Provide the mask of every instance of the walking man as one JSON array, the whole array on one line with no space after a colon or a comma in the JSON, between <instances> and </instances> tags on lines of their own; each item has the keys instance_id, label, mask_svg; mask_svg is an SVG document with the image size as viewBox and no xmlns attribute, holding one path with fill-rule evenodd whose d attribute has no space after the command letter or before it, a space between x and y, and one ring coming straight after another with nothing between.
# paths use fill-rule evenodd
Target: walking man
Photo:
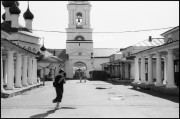
<instances>
[{"instance_id":1,"label":"walking man","mask_svg":"<svg viewBox=\"0 0 180 119\"><path fill-rule=\"evenodd\" d=\"M66 75L66 73L62 70L60 70L59 73L60 74L56 76L54 81L53 84L54 88L55 86L56 93L56 97L53 101L53 103L57 103L56 107L54 108L57 109L61 107L59 105L62 99L63 95L63 91L64 91L63 87L64 83L66 83L65 79Z\"/></svg>"}]
</instances>

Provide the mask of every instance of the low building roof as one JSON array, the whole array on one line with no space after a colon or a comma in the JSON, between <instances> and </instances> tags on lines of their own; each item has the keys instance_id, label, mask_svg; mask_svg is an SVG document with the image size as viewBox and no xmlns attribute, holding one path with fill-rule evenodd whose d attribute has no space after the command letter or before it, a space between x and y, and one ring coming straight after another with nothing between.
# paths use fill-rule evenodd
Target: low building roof
<instances>
[{"instance_id":1,"label":"low building roof","mask_svg":"<svg viewBox=\"0 0 180 119\"><path fill-rule=\"evenodd\" d=\"M46 50L56 56L62 60L62 62L66 62L64 61L68 60L69 56L68 58L68 54L66 54L66 49L48 49Z\"/></svg>"},{"instance_id":2,"label":"low building roof","mask_svg":"<svg viewBox=\"0 0 180 119\"><path fill-rule=\"evenodd\" d=\"M179 30L179 26L175 27L161 34L161 36L163 36L177 30Z\"/></svg>"},{"instance_id":3,"label":"low building roof","mask_svg":"<svg viewBox=\"0 0 180 119\"><path fill-rule=\"evenodd\" d=\"M112 54L116 54L119 50L118 48L94 48L93 51L94 54L92 55L95 57L99 57L106 58L112 55Z\"/></svg>"}]
</instances>

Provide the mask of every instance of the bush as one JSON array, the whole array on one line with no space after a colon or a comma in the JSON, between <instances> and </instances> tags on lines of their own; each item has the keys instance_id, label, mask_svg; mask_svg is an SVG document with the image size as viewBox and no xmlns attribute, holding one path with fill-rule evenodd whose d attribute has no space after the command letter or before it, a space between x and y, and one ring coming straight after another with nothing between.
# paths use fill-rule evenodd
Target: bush
<instances>
[{"instance_id":1,"label":"bush","mask_svg":"<svg viewBox=\"0 0 180 119\"><path fill-rule=\"evenodd\" d=\"M95 71L92 71L92 79L97 80L104 80L102 81L107 80L107 75L106 71L97 70L93 70Z\"/></svg>"}]
</instances>

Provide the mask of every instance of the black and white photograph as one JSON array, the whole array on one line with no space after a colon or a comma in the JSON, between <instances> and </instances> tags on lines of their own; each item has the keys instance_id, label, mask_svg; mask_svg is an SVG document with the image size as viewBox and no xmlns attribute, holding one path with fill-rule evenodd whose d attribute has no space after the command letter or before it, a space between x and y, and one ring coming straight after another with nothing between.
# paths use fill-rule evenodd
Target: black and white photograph
<instances>
[{"instance_id":1,"label":"black and white photograph","mask_svg":"<svg viewBox=\"0 0 180 119\"><path fill-rule=\"evenodd\" d=\"M179 118L179 1L1 1L1 118Z\"/></svg>"}]
</instances>

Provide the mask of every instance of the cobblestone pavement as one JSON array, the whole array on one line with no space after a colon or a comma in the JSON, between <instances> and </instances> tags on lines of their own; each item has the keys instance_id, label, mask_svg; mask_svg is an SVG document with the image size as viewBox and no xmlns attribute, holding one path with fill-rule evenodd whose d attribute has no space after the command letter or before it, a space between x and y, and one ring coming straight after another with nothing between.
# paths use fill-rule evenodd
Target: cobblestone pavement
<instances>
[{"instance_id":1,"label":"cobblestone pavement","mask_svg":"<svg viewBox=\"0 0 180 119\"><path fill-rule=\"evenodd\" d=\"M85 83L80 83L79 80L68 80L64 87L64 94L60 109L54 109L55 105L52 101L55 97L55 90L52 85L52 82L46 82L46 86L41 87L11 98L3 99L1 97L1 118L68 118L66 117L73 118L88 118L86 117L95 118L111 118L109 117L116 118L179 118L179 97L168 96L151 92L138 90L134 90L131 85L121 84L113 84L108 82L98 81L88 81Z\"/></svg>"}]
</instances>

